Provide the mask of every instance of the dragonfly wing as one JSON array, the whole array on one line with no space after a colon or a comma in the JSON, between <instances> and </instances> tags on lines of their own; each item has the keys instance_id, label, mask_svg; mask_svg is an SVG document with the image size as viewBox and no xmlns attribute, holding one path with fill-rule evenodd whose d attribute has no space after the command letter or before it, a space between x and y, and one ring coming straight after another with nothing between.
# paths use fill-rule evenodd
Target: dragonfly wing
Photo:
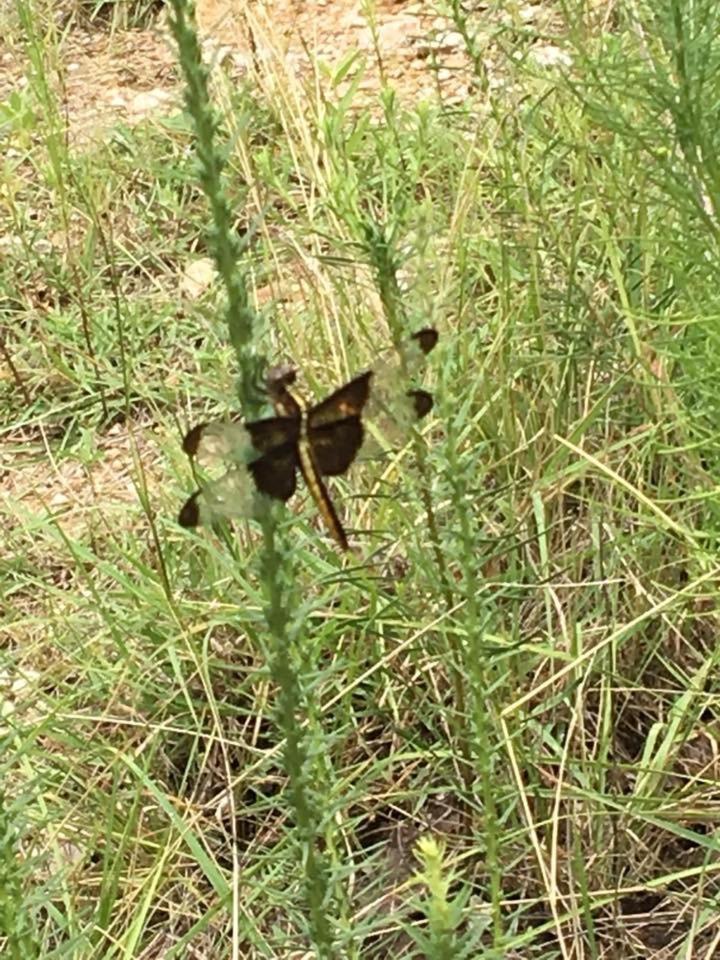
<instances>
[{"instance_id":1,"label":"dragonfly wing","mask_svg":"<svg viewBox=\"0 0 720 960\"><path fill-rule=\"evenodd\" d=\"M186 527L211 524L219 519L248 518L257 515L258 493L285 501L291 497L296 488L297 449L290 444L260 456L248 464L234 465L218 478L207 482L186 501L179 514L179 524Z\"/></svg>"},{"instance_id":2,"label":"dragonfly wing","mask_svg":"<svg viewBox=\"0 0 720 960\"><path fill-rule=\"evenodd\" d=\"M367 411L367 420L372 424L365 450L373 446L377 447L379 437L385 444L396 445L407 440L414 424L428 414L433 405L432 395L425 390L408 388L408 383L423 372L425 356L435 347L439 335L434 328L424 328L412 335L401 347L399 362L387 361L376 368L370 400Z\"/></svg>"},{"instance_id":3,"label":"dragonfly wing","mask_svg":"<svg viewBox=\"0 0 720 960\"><path fill-rule=\"evenodd\" d=\"M197 425L188 432L183 441L183 449L188 456L204 460L217 459L239 464L248 463L256 457L284 444L298 441L300 430L300 417L290 416L277 416L250 422L216 421Z\"/></svg>"},{"instance_id":4,"label":"dragonfly wing","mask_svg":"<svg viewBox=\"0 0 720 960\"><path fill-rule=\"evenodd\" d=\"M225 461L231 466L220 477L208 481L186 501L180 512L179 521L182 526L191 527L210 524L217 520L238 517L250 517L256 515L258 491L276 499L287 500L296 489L297 445L300 429L299 419L292 417L272 417L248 423L218 421L199 425L188 432L183 442L184 451L193 458Z\"/></svg>"},{"instance_id":5,"label":"dragonfly wing","mask_svg":"<svg viewBox=\"0 0 720 960\"><path fill-rule=\"evenodd\" d=\"M361 446L364 434L361 417L370 395L373 372L367 371L345 384L307 412L307 439L315 466L321 475L339 475L347 470Z\"/></svg>"},{"instance_id":6,"label":"dragonfly wing","mask_svg":"<svg viewBox=\"0 0 720 960\"><path fill-rule=\"evenodd\" d=\"M218 459L238 463L246 462L252 448L252 439L242 422L216 421L197 425L186 434L183 440L183 450L190 457L202 460Z\"/></svg>"},{"instance_id":7,"label":"dragonfly wing","mask_svg":"<svg viewBox=\"0 0 720 960\"><path fill-rule=\"evenodd\" d=\"M351 416L335 422L314 427L308 426L308 440L314 464L320 474L334 476L344 473L352 463L362 445L364 436L364 429L360 416Z\"/></svg>"},{"instance_id":8,"label":"dragonfly wing","mask_svg":"<svg viewBox=\"0 0 720 960\"><path fill-rule=\"evenodd\" d=\"M256 490L252 476L245 465L231 467L219 478L204 485L187 500L181 509L178 520L182 527L194 527L200 525L209 525L218 520L253 516L255 512L256 498Z\"/></svg>"},{"instance_id":9,"label":"dragonfly wing","mask_svg":"<svg viewBox=\"0 0 720 960\"><path fill-rule=\"evenodd\" d=\"M270 497L284 501L288 500L295 491L297 479L296 474L298 464L298 451L297 442L289 442L273 448L247 465L247 469L252 476L257 490Z\"/></svg>"},{"instance_id":10,"label":"dragonfly wing","mask_svg":"<svg viewBox=\"0 0 720 960\"><path fill-rule=\"evenodd\" d=\"M307 421L309 429L333 424L351 417L359 417L368 400L373 372L367 370L339 388L322 401L310 409L307 414Z\"/></svg>"}]
</instances>

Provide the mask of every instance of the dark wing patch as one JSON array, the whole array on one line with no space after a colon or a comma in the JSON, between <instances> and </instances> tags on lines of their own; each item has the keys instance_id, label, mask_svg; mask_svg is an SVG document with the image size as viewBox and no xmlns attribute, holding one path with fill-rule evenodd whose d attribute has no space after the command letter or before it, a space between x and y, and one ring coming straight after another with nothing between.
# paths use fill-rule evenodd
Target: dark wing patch
<instances>
[{"instance_id":1,"label":"dark wing patch","mask_svg":"<svg viewBox=\"0 0 720 960\"><path fill-rule=\"evenodd\" d=\"M313 461L319 472L324 475L336 476L346 471L354 459L363 442L364 431L360 416L351 416L335 422L307 428L307 435Z\"/></svg>"},{"instance_id":2,"label":"dark wing patch","mask_svg":"<svg viewBox=\"0 0 720 960\"><path fill-rule=\"evenodd\" d=\"M193 457L197 454L200 444L201 437L209 424L203 423L197 425L188 431L183 439L182 446L184 451L189 457Z\"/></svg>"},{"instance_id":3,"label":"dark wing patch","mask_svg":"<svg viewBox=\"0 0 720 960\"><path fill-rule=\"evenodd\" d=\"M324 400L310 409L307 414L307 420L308 428L314 428L337 422L349 417L359 417L368 399L370 391L370 382L373 375L373 371L367 371L340 387Z\"/></svg>"},{"instance_id":4,"label":"dark wing patch","mask_svg":"<svg viewBox=\"0 0 720 960\"><path fill-rule=\"evenodd\" d=\"M200 523L199 514L198 498L202 492L198 490L191 495L182 507L178 517L178 521L181 526L187 528L195 527Z\"/></svg>"},{"instance_id":5,"label":"dark wing patch","mask_svg":"<svg viewBox=\"0 0 720 960\"><path fill-rule=\"evenodd\" d=\"M410 340L417 344L425 355L429 354L436 345L439 337L437 330L433 328L424 328L412 334Z\"/></svg>"},{"instance_id":6,"label":"dark wing patch","mask_svg":"<svg viewBox=\"0 0 720 960\"><path fill-rule=\"evenodd\" d=\"M363 442L364 431L361 420L362 411L369 398L372 370L360 375L341 387L307 412L307 438L313 461L320 475L339 475L349 468Z\"/></svg>"},{"instance_id":7,"label":"dark wing patch","mask_svg":"<svg viewBox=\"0 0 720 960\"><path fill-rule=\"evenodd\" d=\"M287 443L272 449L247 465L247 469L254 479L257 489L268 496L284 501L289 500L296 488L296 471L298 464L298 451L296 443Z\"/></svg>"},{"instance_id":8,"label":"dark wing patch","mask_svg":"<svg viewBox=\"0 0 720 960\"><path fill-rule=\"evenodd\" d=\"M246 423L243 427L249 435L254 449L263 455L279 448L298 443L300 435L301 423L300 419L295 417L277 416Z\"/></svg>"},{"instance_id":9,"label":"dark wing patch","mask_svg":"<svg viewBox=\"0 0 720 960\"><path fill-rule=\"evenodd\" d=\"M415 417L419 420L426 416L432 409L434 404L433 395L423 389L408 390L406 395L409 399L414 409Z\"/></svg>"}]
</instances>

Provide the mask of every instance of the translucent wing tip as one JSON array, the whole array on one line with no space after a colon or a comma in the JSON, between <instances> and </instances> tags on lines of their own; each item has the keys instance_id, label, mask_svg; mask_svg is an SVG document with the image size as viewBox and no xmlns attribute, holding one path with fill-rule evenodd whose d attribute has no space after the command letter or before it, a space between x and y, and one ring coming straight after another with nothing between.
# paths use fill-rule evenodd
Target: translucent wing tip
<instances>
[{"instance_id":1,"label":"translucent wing tip","mask_svg":"<svg viewBox=\"0 0 720 960\"><path fill-rule=\"evenodd\" d=\"M200 440L207 424L203 423L192 428L184 437L182 444L184 452L190 457L194 457L198 450Z\"/></svg>"},{"instance_id":2,"label":"translucent wing tip","mask_svg":"<svg viewBox=\"0 0 720 960\"><path fill-rule=\"evenodd\" d=\"M428 355L436 345L439 337L437 329L430 327L419 330L413 334L411 339L417 343L424 354Z\"/></svg>"},{"instance_id":3,"label":"translucent wing tip","mask_svg":"<svg viewBox=\"0 0 720 960\"><path fill-rule=\"evenodd\" d=\"M421 419L427 415L434 406L433 396L427 391L421 389L408 391L408 396L411 398L416 418Z\"/></svg>"},{"instance_id":4,"label":"translucent wing tip","mask_svg":"<svg viewBox=\"0 0 720 960\"><path fill-rule=\"evenodd\" d=\"M181 526L187 528L197 527L199 523L199 509L197 499L200 491L196 491L185 503L181 509L178 517L178 521Z\"/></svg>"}]
</instances>

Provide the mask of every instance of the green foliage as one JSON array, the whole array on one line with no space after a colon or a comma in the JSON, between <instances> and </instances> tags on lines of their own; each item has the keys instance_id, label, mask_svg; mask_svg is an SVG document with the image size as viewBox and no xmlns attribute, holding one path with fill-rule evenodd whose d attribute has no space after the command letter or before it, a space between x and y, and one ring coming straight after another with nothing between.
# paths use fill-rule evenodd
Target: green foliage
<instances>
[{"instance_id":1,"label":"green foliage","mask_svg":"<svg viewBox=\"0 0 720 960\"><path fill-rule=\"evenodd\" d=\"M670 951L709 956L717 937L718 451L719 288L717 135L719 12L710 0L613 5L613 18L599 24L584 4L563 4L564 17L536 23L504 4L443 6L467 55L468 98L464 103L411 102L385 77L378 97L365 98L373 64L350 54L318 70L313 87L270 58L241 85L203 67L189 8L174 0L171 18L185 94L184 110L137 126L116 123L101 143L77 145L68 136L52 67L63 50L39 7L21 3L30 81L0 104L0 137L4 137L0 278L4 516L0 578L3 613L0 683L8 725L0 819L3 948L22 956L271 956L556 958ZM320 530L303 495L247 524L188 535L174 521L194 482L179 445L186 426L218 415L257 414L264 365L291 356L309 396L321 396L413 330L431 324L441 331L427 374L437 405L408 449L337 479L332 488L358 550L342 559ZM209 284L191 295L185 281L195 260L211 263ZM545 67L537 54L551 41L564 55L559 66Z\"/></svg>"},{"instance_id":2,"label":"green foliage","mask_svg":"<svg viewBox=\"0 0 720 960\"><path fill-rule=\"evenodd\" d=\"M427 835L417 842L415 853L423 868L415 876L415 883L426 888L426 894L421 904L427 920L427 933L412 929L411 935L422 951L422 955L432 960L449 960L474 956L479 948L479 936L461 932L460 928L466 915L470 897L470 888L465 886L451 897L451 888L455 879L453 868L445 863L446 850L444 844Z\"/></svg>"},{"instance_id":3,"label":"green foliage","mask_svg":"<svg viewBox=\"0 0 720 960\"><path fill-rule=\"evenodd\" d=\"M29 872L28 865L23 864L17 844L17 837L12 816L12 808L7 805L4 795L0 794L0 943L4 943L4 955L11 960L34 960L42 955L38 945L38 941L32 916L29 910L25 887Z\"/></svg>"}]
</instances>

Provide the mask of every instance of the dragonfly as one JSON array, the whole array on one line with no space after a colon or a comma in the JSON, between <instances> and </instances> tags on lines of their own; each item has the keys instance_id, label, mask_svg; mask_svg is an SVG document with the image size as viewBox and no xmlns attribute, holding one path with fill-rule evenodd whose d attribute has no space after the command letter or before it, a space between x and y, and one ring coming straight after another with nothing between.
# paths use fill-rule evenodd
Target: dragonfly
<instances>
[{"instance_id":1,"label":"dragonfly","mask_svg":"<svg viewBox=\"0 0 720 960\"><path fill-rule=\"evenodd\" d=\"M426 390L407 386L419 374L422 363L438 341L438 332L430 326L414 333L401 347L396 362L387 362L358 375L313 406L305 407L293 390L298 372L290 365L274 366L267 374L266 391L275 415L253 421L231 420L202 423L190 429L183 439L183 449L191 460L221 460L227 469L219 478L206 482L186 500L177 518L181 526L188 528L214 524L217 520L257 516L259 495L286 502L296 492L298 472L302 477L332 538L343 551L349 548L347 536L323 478L343 475L361 451L383 442L397 443L406 440L417 422L431 412L434 397Z\"/></svg>"}]
</instances>

